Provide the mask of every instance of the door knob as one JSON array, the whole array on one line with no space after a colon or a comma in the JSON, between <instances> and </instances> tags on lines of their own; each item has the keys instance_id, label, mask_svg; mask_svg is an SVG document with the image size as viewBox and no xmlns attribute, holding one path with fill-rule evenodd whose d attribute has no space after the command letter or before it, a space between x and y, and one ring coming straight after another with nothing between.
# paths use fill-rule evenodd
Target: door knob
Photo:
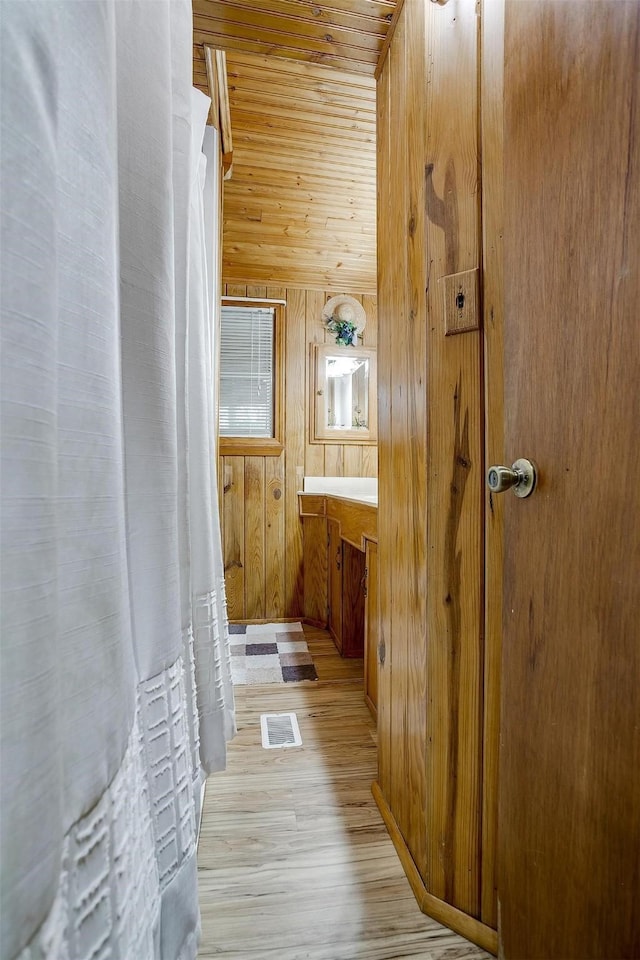
<instances>
[{"instance_id":1,"label":"door knob","mask_svg":"<svg viewBox=\"0 0 640 960\"><path fill-rule=\"evenodd\" d=\"M487 475L487 483L492 493L501 493L512 487L515 495L521 498L526 498L534 491L536 483L536 468L530 460L522 458L515 461L511 468L501 465L490 466Z\"/></svg>"}]
</instances>

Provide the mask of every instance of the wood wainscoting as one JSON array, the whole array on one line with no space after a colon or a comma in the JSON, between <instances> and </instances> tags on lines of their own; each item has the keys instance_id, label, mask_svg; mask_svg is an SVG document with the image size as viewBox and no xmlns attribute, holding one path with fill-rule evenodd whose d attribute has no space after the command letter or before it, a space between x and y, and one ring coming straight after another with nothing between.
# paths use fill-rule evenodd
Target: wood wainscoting
<instances>
[{"instance_id":1,"label":"wood wainscoting","mask_svg":"<svg viewBox=\"0 0 640 960\"><path fill-rule=\"evenodd\" d=\"M225 291L226 296L285 299L285 409L284 452L275 457L224 456L219 458L219 481L224 564L229 618L233 620L274 619L303 616L303 542L297 495L305 475L377 477L377 446L358 443L329 444L309 442L310 406L312 377L309 343L332 342L322 320L322 309L327 300L338 293L347 292L361 300L368 319L363 334L363 345L375 347L377 343L377 318L376 297L345 291L322 291L227 283Z\"/></svg>"},{"instance_id":2,"label":"wood wainscoting","mask_svg":"<svg viewBox=\"0 0 640 960\"><path fill-rule=\"evenodd\" d=\"M495 830L497 729L487 727L495 718L496 683L485 685L484 609L484 350L479 282L481 268L480 111L481 6L473 0L458 0L455 4L405 3L378 82L379 518L380 648L385 658L378 675L379 778L374 792L422 909L495 952L496 948ZM496 738L486 751L485 735Z\"/></svg>"}]
</instances>

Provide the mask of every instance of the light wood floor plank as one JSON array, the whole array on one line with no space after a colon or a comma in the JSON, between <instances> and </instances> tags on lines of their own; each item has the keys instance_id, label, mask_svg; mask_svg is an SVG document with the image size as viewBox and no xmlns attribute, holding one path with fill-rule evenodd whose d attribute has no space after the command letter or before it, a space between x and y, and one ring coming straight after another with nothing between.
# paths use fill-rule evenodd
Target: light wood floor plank
<instances>
[{"instance_id":1,"label":"light wood floor plank","mask_svg":"<svg viewBox=\"0 0 640 960\"><path fill-rule=\"evenodd\" d=\"M420 913L370 792L377 765L375 727L363 700L362 661L341 660L326 631L304 627L319 678L319 682L235 688L239 732L230 746L227 770L208 780L198 854L202 939L199 960L224 957L231 960L481 960L490 955ZM286 750L263 750L260 735L260 713L296 711L304 746Z\"/></svg>"}]
</instances>

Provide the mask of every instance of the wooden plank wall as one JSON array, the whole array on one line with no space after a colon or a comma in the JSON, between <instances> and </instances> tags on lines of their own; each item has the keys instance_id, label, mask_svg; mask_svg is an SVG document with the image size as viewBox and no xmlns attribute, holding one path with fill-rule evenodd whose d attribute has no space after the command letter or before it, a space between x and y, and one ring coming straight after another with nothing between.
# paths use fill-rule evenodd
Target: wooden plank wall
<instances>
[{"instance_id":1,"label":"wooden plank wall","mask_svg":"<svg viewBox=\"0 0 640 960\"><path fill-rule=\"evenodd\" d=\"M327 299L342 291L320 291L281 287L227 283L225 290L227 296L267 297L286 300L285 327L285 451L278 457L221 457L219 465L222 490L222 535L229 618L233 620L273 619L302 616L303 607L303 554L302 527L298 512L297 492L305 475L377 477L377 445L348 444L310 444L309 436L312 372L310 368L310 343L330 341L321 318L322 309ZM374 347L377 342L377 320L376 297L349 292L362 302L368 315L363 344Z\"/></svg>"},{"instance_id":2,"label":"wooden plank wall","mask_svg":"<svg viewBox=\"0 0 640 960\"><path fill-rule=\"evenodd\" d=\"M378 85L379 427L379 540L381 635L386 648L379 693L379 788L419 877L420 901L427 912L447 903L466 916L482 920L481 872L483 725L484 696L483 597L484 410L482 321L477 311L474 330L445 337L445 278L481 268L479 133L479 19L474 0L461 0L445 6L408 0L404 6ZM496 935L471 921L465 934L492 946Z\"/></svg>"},{"instance_id":3,"label":"wooden plank wall","mask_svg":"<svg viewBox=\"0 0 640 960\"><path fill-rule=\"evenodd\" d=\"M444 694L437 702L433 699L428 724L440 734L440 742L430 741L427 776L439 788L429 793L428 818L432 826L427 867L432 893L474 916L480 916L480 823L482 736L482 693L483 527L484 474L482 442L481 337L478 330L447 338L443 337L443 277L480 267L480 235L478 125L478 20L473 0L457 4L456 16L432 4L427 14L427 57L432 66L427 95L426 123L431 135L426 158L427 244L434 283L429 284L429 377L428 396L430 444L426 485L430 491L427 505L428 579L431 596L427 620L429 683Z\"/></svg>"}]
</instances>

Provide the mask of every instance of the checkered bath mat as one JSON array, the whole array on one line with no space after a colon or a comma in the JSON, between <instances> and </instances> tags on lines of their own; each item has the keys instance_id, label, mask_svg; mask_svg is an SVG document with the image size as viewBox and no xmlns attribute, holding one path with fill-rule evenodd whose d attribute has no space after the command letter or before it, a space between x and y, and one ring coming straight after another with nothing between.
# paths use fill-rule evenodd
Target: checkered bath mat
<instances>
[{"instance_id":1,"label":"checkered bath mat","mask_svg":"<svg viewBox=\"0 0 640 960\"><path fill-rule=\"evenodd\" d=\"M271 623L255 625L230 625L231 661L233 683L237 685L246 684L262 684L317 680L317 674L305 638L301 623Z\"/></svg>"}]
</instances>

